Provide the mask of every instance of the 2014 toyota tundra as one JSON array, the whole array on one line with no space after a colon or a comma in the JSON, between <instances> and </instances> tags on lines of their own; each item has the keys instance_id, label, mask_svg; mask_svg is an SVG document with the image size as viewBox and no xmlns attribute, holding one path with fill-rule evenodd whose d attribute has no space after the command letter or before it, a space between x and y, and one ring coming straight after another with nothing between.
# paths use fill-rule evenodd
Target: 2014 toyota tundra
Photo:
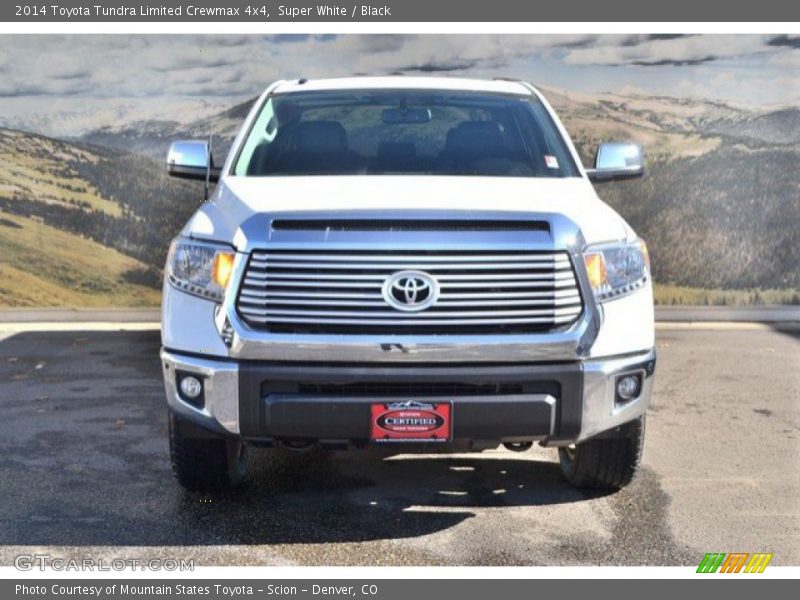
<instances>
[{"instance_id":1,"label":"2014 toyota tundra","mask_svg":"<svg viewBox=\"0 0 800 600\"><path fill-rule=\"evenodd\" d=\"M172 465L180 483L189 489L228 488L243 480L246 446L359 448L375 443L401 451L435 447L441 450L528 449L533 442L557 448L565 479L581 487L619 488L630 482L639 464L655 366L652 286L646 245L623 219L596 196L592 183L639 176L643 174L643 151L633 143L600 144L593 168L585 169L564 127L540 91L522 81L395 77L358 77L337 79L278 81L255 102L222 166L215 166L208 141L175 141L166 159L169 174L219 183L171 244L165 270L161 358L168 406Z\"/></svg>"}]
</instances>

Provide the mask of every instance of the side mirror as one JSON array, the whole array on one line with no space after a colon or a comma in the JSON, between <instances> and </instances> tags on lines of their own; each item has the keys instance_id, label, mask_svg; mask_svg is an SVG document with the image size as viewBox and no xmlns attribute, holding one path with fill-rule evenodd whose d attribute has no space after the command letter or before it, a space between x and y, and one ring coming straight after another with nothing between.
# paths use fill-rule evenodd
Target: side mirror
<instances>
[{"instance_id":1,"label":"side mirror","mask_svg":"<svg viewBox=\"0 0 800 600\"><path fill-rule=\"evenodd\" d=\"M641 146L631 143L612 142L600 144L596 155L594 168L586 170L589 179L594 182L601 182L640 177L644 174L644 154Z\"/></svg>"},{"instance_id":2,"label":"side mirror","mask_svg":"<svg viewBox=\"0 0 800 600\"><path fill-rule=\"evenodd\" d=\"M210 152L208 141L192 140L190 141L178 141L171 144L167 157L167 171L170 176L181 178L201 180L211 182L218 182L220 175L220 168L213 165L213 158Z\"/></svg>"}]
</instances>

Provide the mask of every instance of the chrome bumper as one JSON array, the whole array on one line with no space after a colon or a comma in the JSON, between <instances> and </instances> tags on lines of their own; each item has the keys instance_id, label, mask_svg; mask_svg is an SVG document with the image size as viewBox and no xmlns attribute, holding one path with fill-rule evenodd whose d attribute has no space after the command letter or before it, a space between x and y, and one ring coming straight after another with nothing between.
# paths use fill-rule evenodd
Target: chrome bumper
<instances>
[{"instance_id":1,"label":"chrome bumper","mask_svg":"<svg viewBox=\"0 0 800 600\"><path fill-rule=\"evenodd\" d=\"M581 441L598 435L637 418L645 413L649 405L652 393L656 356L655 350L651 349L648 353L585 361L583 365L583 398L581 428L580 434L576 441ZM642 377L642 388L638 397L626 403L619 405L615 403L616 391L616 380L620 375L640 373Z\"/></svg>"},{"instance_id":2,"label":"chrome bumper","mask_svg":"<svg viewBox=\"0 0 800 600\"><path fill-rule=\"evenodd\" d=\"M642 415L648 407L652 391L655 362L655 350L646 352L602 359L562 363L579 370L578 375L581 379L579 432L567 438L557 436L551 427L551 436L536 436L543 445L566 445L599 435ZM255 393L243 381L246 377L239 362L191 356L162 349L161 358L168 405L172 411L204 428L223 434L238 435L250 428L240 415L240 395ZM176 371L201 375L204 380L204 408L197 408L180 398L176 385ZM643 384L639 397L620 405L615 402L615 381L619 375L641 372ZM302 369L303 364L285 368ZM270 368L281 369L280 363ZM538 366L539 372L548 367Z\"/></svg>"},{"instance_id":3,"label":"chrome bumper","mask_svg":"<svg viewBox=\"0 0 800 600\"><path fill-rule=\"evenodd\" d=\"M226 434L240 434L239 406L239 365L234 362L194 357L180 354L174 354L162 349L160 354L168 407L176 414L182 416L198 425L215 432ZM177 372L186 372L202 376L204 387L204 408L198 408L184 401L179 395L177 385Z\"/></svg>"}]
</instances>

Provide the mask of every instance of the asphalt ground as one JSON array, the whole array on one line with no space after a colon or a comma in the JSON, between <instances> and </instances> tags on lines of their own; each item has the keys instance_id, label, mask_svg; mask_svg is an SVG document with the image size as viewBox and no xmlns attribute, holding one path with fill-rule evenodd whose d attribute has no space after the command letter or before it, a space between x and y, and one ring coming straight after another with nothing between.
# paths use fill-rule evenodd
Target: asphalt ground
<instances>
[{"instance_id":1,"label":"asphalt ground","mask_svg":"<svg viewBox=\"0 0 800 600\"><path fill-rule=\"evenodd\" d=\"M292 455L285 461L271 461L267 450L251 453L255 474L242 490L217 494L185 493L170 474L158 331L0 331L0 564L9 565L18 553L45 552L57 557L193 558L197 565L301 564L330 565L696 565L706 552L773 552L773 565L800 565L800 330L775 326L684 327L660 326L657 332L658 365L641 473L629 488L614 494L583 493L561 481L554 450L537 448L520 454L502 450L460 455L390 455L376 450Z\"/></svg>"}]
</instances>

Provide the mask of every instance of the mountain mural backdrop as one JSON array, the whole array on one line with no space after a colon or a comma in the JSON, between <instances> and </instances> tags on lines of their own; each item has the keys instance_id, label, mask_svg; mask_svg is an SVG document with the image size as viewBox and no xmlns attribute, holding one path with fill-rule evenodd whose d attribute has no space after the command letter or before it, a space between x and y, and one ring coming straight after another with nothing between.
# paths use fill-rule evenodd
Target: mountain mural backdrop
<instances>
[{"instance_id":1,"label":"mountain mural backdrop","mask_svg":"<svg viewBox=\"0 0 800 600\"><path fill-rule=\"evenodd\" d=\"M642 180L597 186L598 194L622 214L649 244L660 303L800 303L800 107L753 111L717 102L642 95L586 94L544 88L544 92L562 118L588 165L599 140L633 140L645 146L649 171ZM162 163L171 140L213 135L217 157L227 150L253 99L193 120L136 119L96 127L69 137L56 138L30 131L0 127L0 306L156 306L167 245L201 201L201 184L169 179Z\"/></svg>"}]
</instances>

